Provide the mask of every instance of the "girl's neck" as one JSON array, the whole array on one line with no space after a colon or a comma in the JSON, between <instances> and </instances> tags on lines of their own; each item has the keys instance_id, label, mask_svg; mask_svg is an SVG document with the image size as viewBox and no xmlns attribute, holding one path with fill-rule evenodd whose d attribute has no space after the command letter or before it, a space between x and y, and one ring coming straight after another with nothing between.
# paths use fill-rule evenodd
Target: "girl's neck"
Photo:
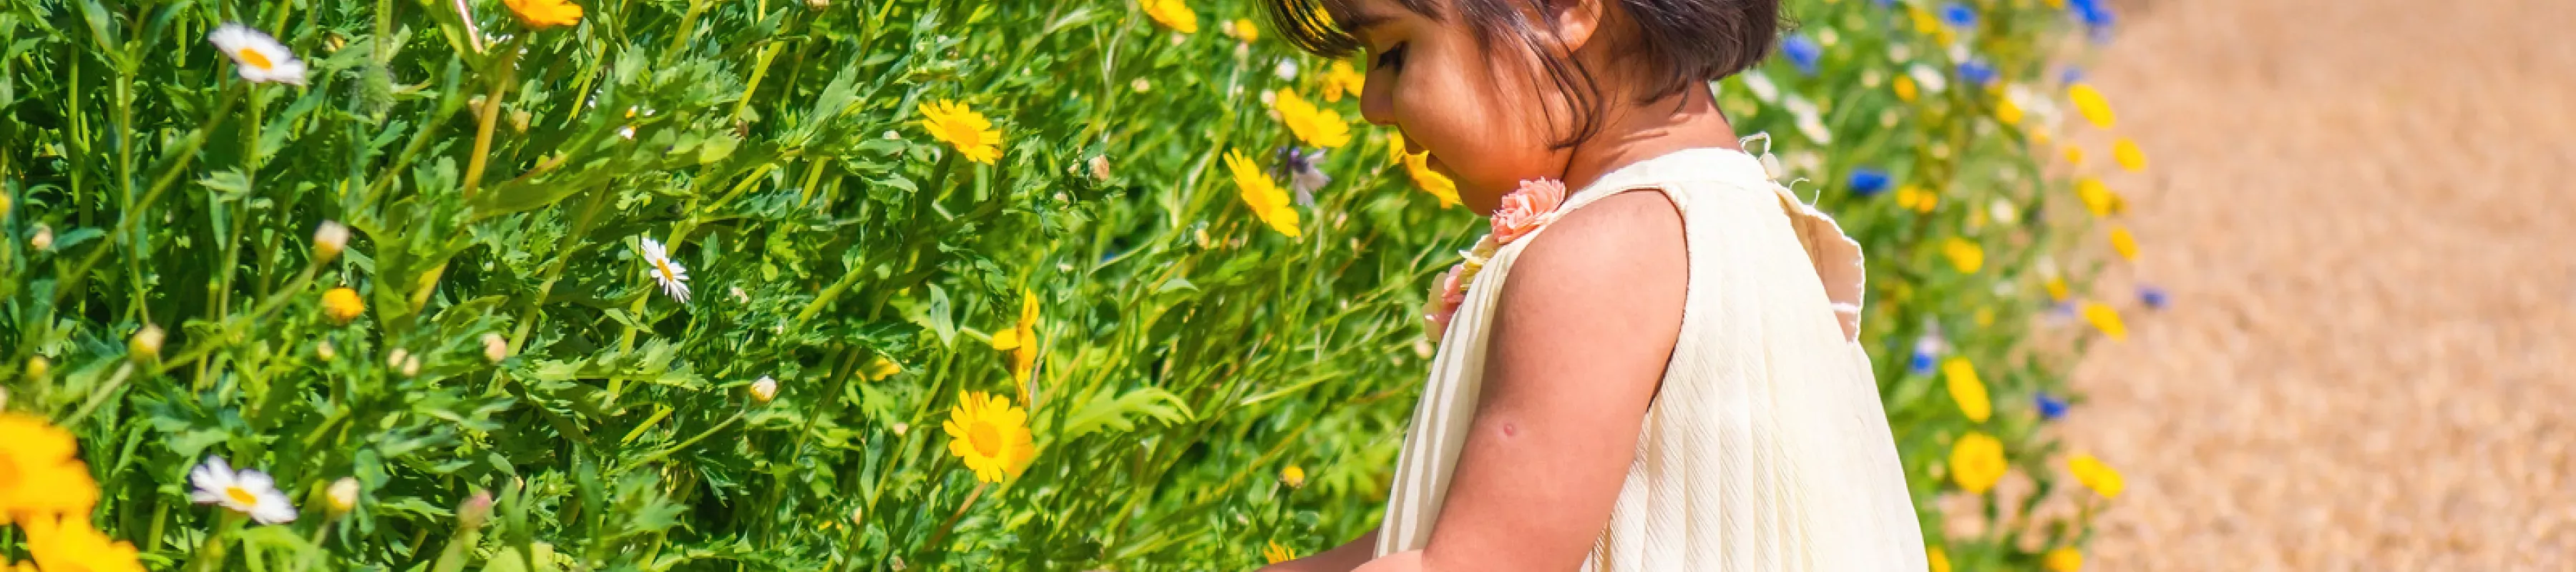
<instances>
[{"instance_id":1,"label":"girl's neck","mask_svg":"<svg viewBox=\"0 0 2576 572\"><path fill-rule=\"evenodd\" d=\"M1731 127L1716 106L1710 88L1695 86L1647 104L1631 107L1613 115L1598 135L1576 146L1570 154L1563 178L1566 188L1580 190L1618 168L1685 149L1709 147L1735 149L1740 145Z\"/></svg>"}]
</instances>

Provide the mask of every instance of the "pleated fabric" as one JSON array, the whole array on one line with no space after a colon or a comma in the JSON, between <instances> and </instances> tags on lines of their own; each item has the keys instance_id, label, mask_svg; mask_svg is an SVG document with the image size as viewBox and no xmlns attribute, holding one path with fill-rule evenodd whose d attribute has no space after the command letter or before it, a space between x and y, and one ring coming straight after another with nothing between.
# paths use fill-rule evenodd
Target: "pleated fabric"
<instances>
[{"instance_id":1,"label":"pleated fabric","mask_svg":"<svg viewBox=\"0 0 2576 572\"><path fill-rule=\"evenodd\" d=\"M1680 151L1622 168L1569 197L1560 213L1626 191L1663 192L1683 216L1690 268L1681 333L1661 385L1643 421L1641 438L1610 519L1584 568L1598 571L1670 571L1925 570L1927 554L1866 352L1856 343L1864 280L1859 247L1832 220L1768 178L1760 161L1739 151L1712 148ZM1433 530L1480 394L1493 314L1518 253L1547 230L1500 248L1471 286L1443 339L1398 462L1376 551L1379 556L1423 548Z\"/></svg>"}]
</instances>

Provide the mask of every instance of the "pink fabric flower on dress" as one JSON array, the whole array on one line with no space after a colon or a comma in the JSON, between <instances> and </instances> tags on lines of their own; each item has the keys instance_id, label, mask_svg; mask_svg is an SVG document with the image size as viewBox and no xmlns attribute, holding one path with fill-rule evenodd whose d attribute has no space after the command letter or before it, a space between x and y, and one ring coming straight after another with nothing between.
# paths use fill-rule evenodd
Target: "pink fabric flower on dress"
<instances>
[{"instance_id":1,"label":"pink fabric flower on dress","mask_svg":"<svg viewBox=\"0 0 2576 572\"><path fill-rule=\"evenodd\" d=\"M1463 262L1443 273L1435 282L1435 288L1428 297L1425 310L1426 330L1432 339L1439 340L1445 336L1445 331L1459 306L1463 305L1465 294L1461 278L1467 268Z\"/></svg>"},{"instance_id":2,"label":"pink fabric flower on dress","mask_svg":"<svg viewBox=\"0 0 2576 572\"><path fill-rule=\"evenodd\" d=\"M1555 219L1556 210L1566 197L1566 189L1561 181L1550 179L1522 180L1518 189L1504 196L1490 220L1493 235L1499 244L1508 244L1537 230Z\"/></svg>"}]
</instances>

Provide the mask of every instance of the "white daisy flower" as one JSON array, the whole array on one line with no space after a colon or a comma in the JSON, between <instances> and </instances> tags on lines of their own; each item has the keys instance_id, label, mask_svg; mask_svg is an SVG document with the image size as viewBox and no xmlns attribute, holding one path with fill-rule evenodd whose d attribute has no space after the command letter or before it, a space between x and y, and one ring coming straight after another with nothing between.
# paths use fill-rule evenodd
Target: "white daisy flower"
<instances>
[{"instance_id":1,"label":"white daisy flower","mask_svg":"<svg viewBox=\"0 0 2576 572\"><path fill-rule=\"evenodd\" d=\"M670 259L664 245L650 238L641 238L641 246L645 260L649 265L654 278L668 295L684 303L689 300L689 292L686 282L688 278L687 270L677 262Z\"/></svg>"},{"instance_id":2,"label":"white daisy flower","mask_svg":"<svg viewBox=\"0 0 2576 572\"><path fill-rule=\"evenodd\" d=\"M215 503L235 511L247 514L263 524L277 524L291 522L297 517L297 511L286 495L277 489L271 477L257 470L234 471L222 457L212 456L190 472L190 481L195 490L190 493L191 500L198 503Z\"/></svg>"},{"instance_id":3,"label":"white daisy flower","mask_svg":"<svg viewBox=\"0 0 2576 572\"><path fill-rule=\"evenodd\" d=\"M1765 103L1772 103L1777 101L1779 91L1776 85L1766 75L1756 71L1747 71L1739 75L1744 86L1759 101Z\"/></svg>"},{"instance_id":4,"label":"white daisy flower","mask_svg":"<svg viewBox=\"0 0 2576 572\"><path fill-rule=\"evenodd\" d=\"M232 60L243 79L254 82L267 83L271 82L304 85L307 72L306 64L295 57L289 49L265 33L237 23L225 23L208 35L208 40Z\"/></svg>"}]
</instances>

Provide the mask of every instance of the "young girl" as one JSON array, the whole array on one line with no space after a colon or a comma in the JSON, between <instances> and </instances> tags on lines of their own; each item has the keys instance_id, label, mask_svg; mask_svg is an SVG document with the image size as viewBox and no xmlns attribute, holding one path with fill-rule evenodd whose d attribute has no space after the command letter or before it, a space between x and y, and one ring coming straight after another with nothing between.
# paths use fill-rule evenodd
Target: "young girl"
<instances>
[{"instance_id":1,"label":"young girl","mask_svg":"<svg viewBox=\"0 0 2576 572\"><path fill-rule=\"evenodd\" d=\"M1396 127L1429 164L1454 179L1467 206L1493 215L1494 234L1436 287L1431 318L1441 344L1397 466L1380 528L1342 547L1274 568L1287 571L1720 570L1925 570L1921 535L1866 356L1855 341L1862 288L1861 252L1834 222L1773 182L1760 161L1745 154L1714 104L1710 82L1756 64L1776 37L1778 0L1265 0L1284 35L1306 50L1336 58L1364 49L1372 59L1360 104L1369 122Z\"/></svg>"}]
</instances>

